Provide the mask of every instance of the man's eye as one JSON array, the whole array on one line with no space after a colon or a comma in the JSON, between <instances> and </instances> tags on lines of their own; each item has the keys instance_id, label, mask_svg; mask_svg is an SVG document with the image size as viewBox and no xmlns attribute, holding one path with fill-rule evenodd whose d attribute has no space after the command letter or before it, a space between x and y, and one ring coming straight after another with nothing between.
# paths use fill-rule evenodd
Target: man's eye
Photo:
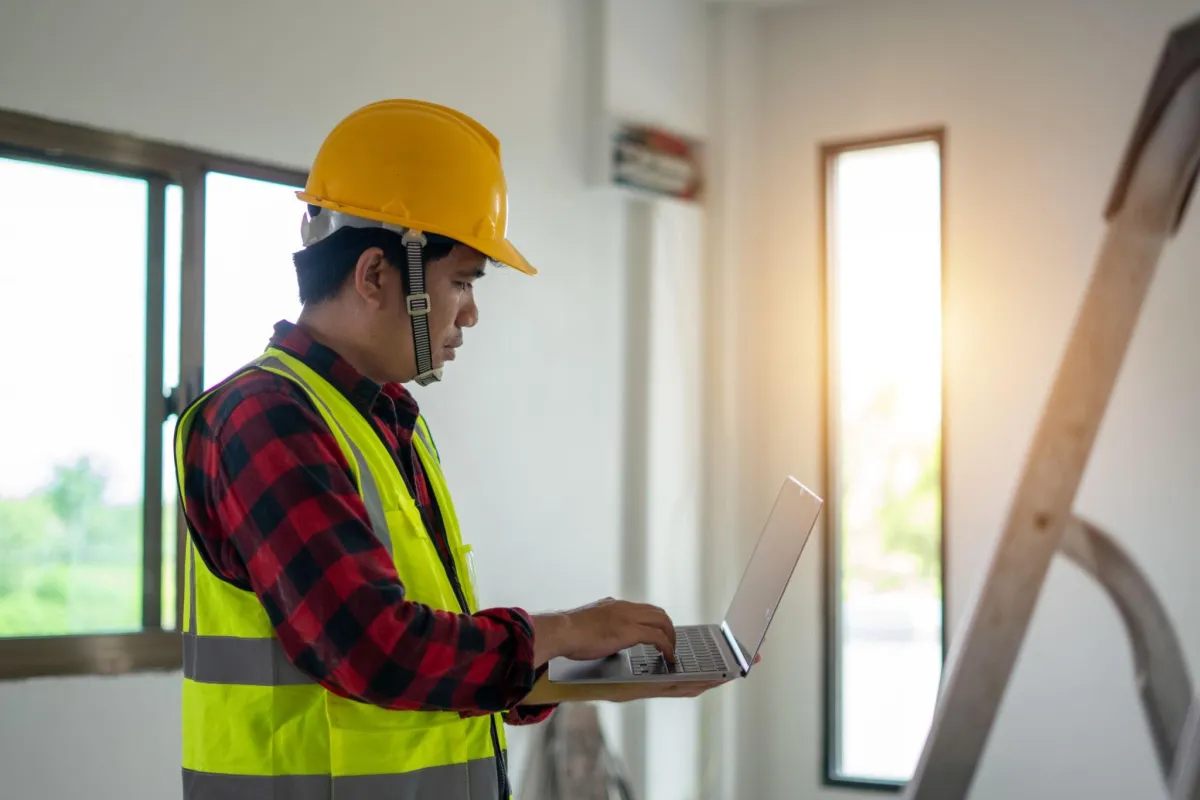
<instances>
[{"instance_id":1,"label":"man's eye","mask_svg":"<svg viewBox=\"0 0 1200 800\"><path fill-rule=\"evenodd\" d=\"M468 282L460 281L456 282L460 290L465 291L472 289L472 284Z\"/></svg>"}]
</instances>

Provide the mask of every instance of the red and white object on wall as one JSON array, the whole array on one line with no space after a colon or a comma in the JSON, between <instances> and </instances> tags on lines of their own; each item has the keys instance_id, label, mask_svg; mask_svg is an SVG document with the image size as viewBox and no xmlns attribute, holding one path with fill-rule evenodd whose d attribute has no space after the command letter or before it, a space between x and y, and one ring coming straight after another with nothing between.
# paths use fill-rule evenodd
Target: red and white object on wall
<instances>
[{"instance_id":1,"label":"red and white object on wall","mask_svg":"<svg viewBox=\"0 0 1200 800\"><path fill-rule=\"evenodd\" d=\"M698 200L703 183L699 145L689 138L653 126L631 123L615 125L611 140L610 165L611 180L617 185L648 193L689 201Z\"/></svg>"}]
</instances>

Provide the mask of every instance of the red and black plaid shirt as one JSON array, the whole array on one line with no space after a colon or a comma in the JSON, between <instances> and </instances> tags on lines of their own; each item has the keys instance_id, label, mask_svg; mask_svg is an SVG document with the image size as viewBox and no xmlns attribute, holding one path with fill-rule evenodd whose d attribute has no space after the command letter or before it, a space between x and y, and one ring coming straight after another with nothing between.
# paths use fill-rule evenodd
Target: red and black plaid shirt
<instances>
[{"instance_id":1,"label":"red and black plaid shirt","mask_svg":"<svg viewBox=\"0 0 1200 800\"><path fill-rule=\"evenodd\" d=\"M186 445L185 494L189 517L202 558L219 577L258 596L289 659L305 673L339 695L386 708L408 710L452 710L468 715L507 711L509 724L527 724L547 718L553 707L520 706L535 681L532 620L521 608L493 608L466 615L440 611L406 600L404 585L387 550L372 529L350 468L328 427L299 386L272 373L255 369L222 385L200 411ZM344 359L291 323L279 322L270 343L304 362L348 397L376 426L397 456L406 480L443 559L449 559L444 526L412 442L419 407L401 384L380 385L363 376Z\"/></svg>"}]
</instances>

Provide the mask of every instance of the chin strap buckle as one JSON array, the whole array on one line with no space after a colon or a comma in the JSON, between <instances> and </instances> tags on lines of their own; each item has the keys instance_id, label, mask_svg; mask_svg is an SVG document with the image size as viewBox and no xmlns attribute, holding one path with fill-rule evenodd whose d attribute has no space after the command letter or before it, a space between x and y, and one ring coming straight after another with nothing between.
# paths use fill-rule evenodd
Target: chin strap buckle
<instances>
[{"instance_id":1,"label":"chin strap buckle","mask_svg":"<svg viewBox=\"0 0 1200 800\"><path fill-rule=\"evenodd\" d=\"M424 373L417 375L414 380L419 385L424 387L441 380L442 372L442 368L436 368Z\"/></svg>"},{"instance_id":2,"label":"chin strap buckle","mask_svg":"<svg viewBox=\"0 0 1200 800\"><path fill-rule=\"evenodd\" d=\"M409 315L415 317L428 315L430 310L430 297L428 293L422 293L418 294L411 294L406 297L406 304Z\"/></svg>"}]
</instances>

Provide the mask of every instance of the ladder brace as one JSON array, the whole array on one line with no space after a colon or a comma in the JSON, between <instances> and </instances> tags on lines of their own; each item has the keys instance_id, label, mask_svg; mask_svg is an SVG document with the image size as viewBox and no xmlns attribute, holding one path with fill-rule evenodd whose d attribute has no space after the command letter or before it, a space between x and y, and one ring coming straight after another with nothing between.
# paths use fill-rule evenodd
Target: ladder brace
<instances>
[{"instance_id":1,"label":"ladder brace","mask_svg":"<svg viewBox=\"0 0 1200 800\"><path fill-rule=\"evenodd\" d=\"M1149 583L1110 537L1073 515L1074 500L1164 246L1177 231L1194 189L1200 158L1200 16L1171 32L1125 153L1105 213L1109 228L1024 466L1023 474L980 592L960 634L954 641L928 738L905 796L911 800L955 800L967 796L1051 563L1058 552L1070 557L1105 588L1121 613L1133 648L1141 698L1170 799L1200 800L1200 707L1176 636Z\"/></svg>"}]
</instances>

